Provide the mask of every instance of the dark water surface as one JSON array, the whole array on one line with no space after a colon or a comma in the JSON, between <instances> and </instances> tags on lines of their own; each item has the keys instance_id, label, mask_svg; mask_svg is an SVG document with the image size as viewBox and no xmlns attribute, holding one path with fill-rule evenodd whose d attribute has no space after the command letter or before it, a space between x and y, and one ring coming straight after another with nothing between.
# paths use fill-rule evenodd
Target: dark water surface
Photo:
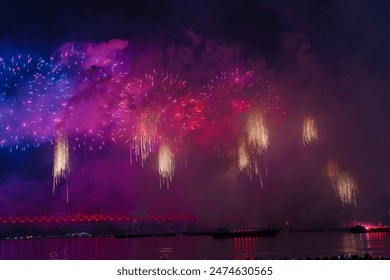
<instances>
[{"instance_id":1,"label":"dark water surface","mask_svg":"<svg viewBox=\"0 0 390 280\"><path fill-rule=\"evenodd\" d=\"M341 231L330 232L305 232L298 233L282 232L273 238L255 238L251 237L216 240L209 236L198 236L190 237L179 235L174 237L138 238L123 239L109 238L80 238L58 239L12 240L0 240L0 259L9 259L13 260L20 259L74 259L79 260L86 259L90 260L101 259L106 260L115 259L234 259L273 258L277 259L290 258L318 257L354 254L364 255L368 253L374 257L388 257L390 253L390 233L375 233L357 234Z\"/></svg>"}]
</instances>

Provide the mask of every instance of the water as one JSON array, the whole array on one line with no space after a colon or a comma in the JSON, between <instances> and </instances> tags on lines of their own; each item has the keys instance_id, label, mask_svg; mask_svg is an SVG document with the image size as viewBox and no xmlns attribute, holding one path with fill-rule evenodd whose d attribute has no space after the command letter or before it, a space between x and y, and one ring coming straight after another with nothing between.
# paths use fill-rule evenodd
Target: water
<instances>
[{"instance_id":1,"label":"water","mask_svg":"<svg viewBox=\"0 0 390 280\"><path fill-rule=\"evenodd\" d=\"M93 260L98 259L108 260L113 259L224 259L238 259L273 258L277 259L292 258L318 257L354 254L363 255L367 253L375 257L388 257L390 253L390 233L378 233L352 234L348 232L308 232L300 233L280 232L276 238L238 238L218 240L208 236L196 236L190 237L179 235L175 237L141 238L126 239L106 238L80 238L58 239L14 240L0 240L0 259L74 259L78 260L85 259Z\"/></svg>"}]
</instances>

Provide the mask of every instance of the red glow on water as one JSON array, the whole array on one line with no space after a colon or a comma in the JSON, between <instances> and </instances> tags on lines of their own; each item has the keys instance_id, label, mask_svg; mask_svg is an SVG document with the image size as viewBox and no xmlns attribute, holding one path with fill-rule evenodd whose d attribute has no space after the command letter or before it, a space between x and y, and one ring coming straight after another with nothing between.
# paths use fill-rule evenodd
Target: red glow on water
<instances>
[{"instance_id":1,"label":"red glow on water","mask_svg":"<svg viewBox=\"0 0 390 280\"><path fill-rule=\"evenodd\" d=\"M240 237L238 238L234 238L235 258L235 259L239 260L248 259L254 259L255 251L255 237Z\"/></svg>"},{"instance_id":2,"label":"red glow on water","mask_svg":"<svg viewBox=\"0 0 390 280\"><path fill-rule=\"evenodd\" d=\"M371 232L367 233L361 234L360 238L361 246L364 252L370 253L371 254L374 252L378 254L378 253L382 255L385 251L385 241L388 237L389 232Z\"/></svg>"}]
</instances>

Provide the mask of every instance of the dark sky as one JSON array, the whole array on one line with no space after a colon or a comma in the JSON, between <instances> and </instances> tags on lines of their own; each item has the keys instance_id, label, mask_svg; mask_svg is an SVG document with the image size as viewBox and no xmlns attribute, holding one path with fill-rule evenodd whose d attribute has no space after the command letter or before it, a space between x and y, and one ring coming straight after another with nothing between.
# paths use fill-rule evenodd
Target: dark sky
<instances>
[{"instance_id":1,"label":"dark sky","mask_svg":"<svg viewBox=\"0 0 390 280\"><path fill-rule=\"evenodd\" d=\"M281 137L271 150L270 165L275 170L269 181L274 191L266 190L262 193L260 217L280 222L288 219L301 224L334 223L344 220L363 219L373 221L387 221L390 208L390 188L387 174L390 167L389 83L390 47L390 1L335 1L202 1L26 1L14 0L1 4L0 28L0 54L27 49L45 55L50 55L65 42L101 42L116 38L128 40L130 45L148 46L164 52L171 46L189 46L187 34L189 30L206 41L211 40L233 57L227 64L235 59L234 50L238 49L238 60L263 70L280 93L288 115L279 128L283 135L299 130L299 119L307 112L315 113L320 123L320 141L307 152L289 137ZM26 204L44 201L45 208L56 207L49 193L33 189L46 190L44 174L51 174L51 146L20 153L0 152L0 192L11 201L23 197ZM159 194L150 190L124 192L139 198L142 203L130 203L129 207L141 213L160 200L180 200L193 205L191 210L182 205L179 211L196 211L201 217L218 208L228 208L242 216L247 209L242 205L251 205L250 211L256 211L256 201L248 198L254 192L247 186L241 191L233 190L219 199L221 188L176 191L172 197L168 193ZM327 158L336 158L342 167L355 175L361 191L357 208L340 206L322 172ZM75 165L82 166L93 158L93 169L98 167L109 158L114 168L119 162L110 149L100 154L78 155ZM110 179L109 175L101 179L80 175L80 185L89 185L77 193L82 197L88 197L88 191L98 192L96 185ZM104 199L117 199L115 192L122 192L121 188L104 187L98 199L88 202L93 210L95 201L105 206ZM221 178L214 178L214 183L221 186L226 179L222 173ZM141 176L130 177L125 180L141 180ZM178 176L178 182L185 182L184 176ZM241 202L233 201L233 197L242 197ZM222 211L217 210L214 219L218 218ZM74 204L76 210L84 207ZM95 173L84 169L85 174ZM39 161L39 166L30 162ZM212 177L211 171L205 177ZM143 171L134 167L138 173ZM30 201L26 197L35 197Z\"/></svg>"}]
</instances>

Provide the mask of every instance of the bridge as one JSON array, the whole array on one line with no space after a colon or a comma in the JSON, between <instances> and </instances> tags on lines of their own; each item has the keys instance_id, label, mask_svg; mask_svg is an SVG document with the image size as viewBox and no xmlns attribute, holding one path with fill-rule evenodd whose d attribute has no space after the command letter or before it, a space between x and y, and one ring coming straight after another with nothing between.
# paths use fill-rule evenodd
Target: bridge
<instances>
[{"instance_id":1,"label":"bridge","mask_svg":"<svg viewBox=\"0 0 390 280\"><path fill-rule=\"evenodd\" d=\"M111 222L154 222L195 221L197 220L195 216L185 216L173 214L165 215L153 215L153 214L138 216L129 215L130 211L124 211L113 213L97 213L93 214L79 213L64 213L41 209L36 208L20 203L10 201L1 197L0 198L0 203L6 205L9 210L9 208L16 209L22 210L34 213L33 215L24 216L22 215L18 215L0 216L0 224L18 224L41 223L39 224L48 223L85 223L92 222L90 223Z\"/></svg>"},{"instance_id":2,"label":"bridge","mask_svg":"<svg viewBox=\"0 0 390 280\"><path fill-rule=\"evenodd\" d=\"M133 222L148 221L152 222L165 221L196 221L196 216L184 216L172 215L164 216L152 215L144 217L134 217L127 214L69 214L71 215L51 216L47 215L41 216L22 216L4 217L0 217L0 224L13 224L36 223L71 223L98 222Z\"/></svg>"}]
</instances>

